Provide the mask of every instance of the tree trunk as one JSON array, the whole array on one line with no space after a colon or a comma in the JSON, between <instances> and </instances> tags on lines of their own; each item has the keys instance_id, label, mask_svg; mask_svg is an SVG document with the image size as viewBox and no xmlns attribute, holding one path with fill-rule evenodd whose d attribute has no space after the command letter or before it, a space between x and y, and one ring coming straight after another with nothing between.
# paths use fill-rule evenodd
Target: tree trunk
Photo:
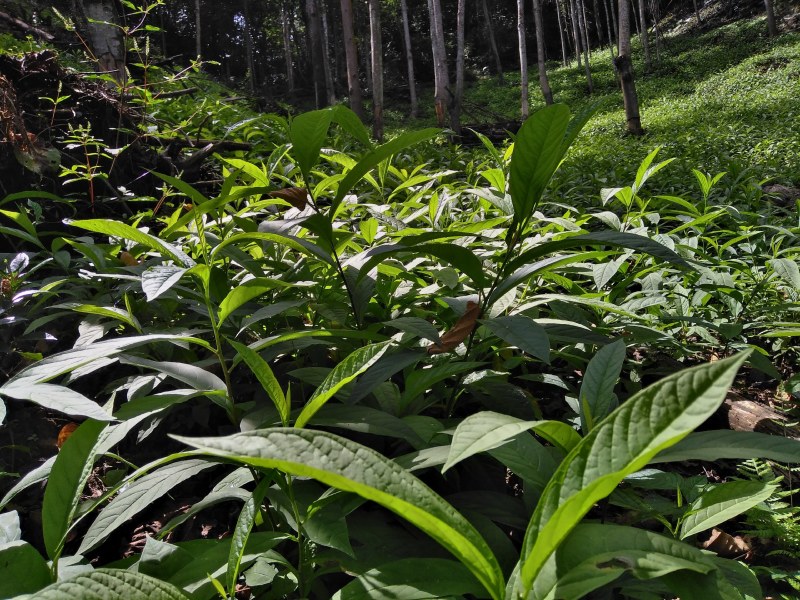
<instances>
[{"instance_id":1,"label":"tree trunk","mask_svg":"<svg viewBox=\"0 0 800 600\"><path fill-rule=\"evenodd\" d=\"M650 53L648 29L646 18L646 11L645 0L638 0L640 27L640 39L644 53L645 63L645 69L647 72L651 71L652 66Z\"/></svg>"},{"instance_id":2,"label":"tree trunk","mask_svg":"<svg viewBox=\"0 0 800 600\"><path fill-rule=\"evenodd\" d=\"M778 33L774 11L773 0L764 0L768 27L769 37L776 37Z\"/></svg>"},{"instance_id":3,"label":"tree trunk","mask_svg":"<svg viewBox=\"0 0 800 600\"><path fill-rule=\"evenodd\" d=\"M101 71L110 75L120 84L124 84L127 79L125 65L126 52L124 35L121 28L115 25L119 22L119 17L113 0L80 0L80 6L87 24L88 38L89 45Z\"/></svg>"},{"instance_id":4,"label":"tree trunk","mask_svg":"<svg viewBox=\"0 0 800 600\"><path fill-rule=\"evenodd\" d=\"M578 19L583 48L584 60L584 67L587 80L587 89L590 96L593 92L593 80L591 70L589 52L589 48L588 27L586 21L585 9L583 0L576 0L578 9Z\"/></svg>"},{"instance_id":5,"label":"tree trunk","mask_svg":"<svg viewBox=\"0 0 800 600\"><path fill-rule=\"evenodd\" d=\"M615 63L622 91L628 132L638 136L644 133L641 123L632 62L630 52L630 38L631 34L630 25L630 0L618 0L619 37L618 56Z\"/></svg>"},{"instance_id":6,"label":"tree trunk","mask_svg":"<svg viewBox=\"0 0 800 600\"><path fill-rule=\"evenodd\" d=\"M609 14L608 7L605 0L601 0L606 21L606 26L608 37L608 42L609 50L611 57L612 62L615 58L614 49L614 40L612 35L611 26L611 22L612 18Z\"/></svg>"},{"instance_id":7,"label":"tree trunk","mask_svg":"<svg viewBox=\"0 0 800 600\"><path fill-rule=\"evenodd\" d=\"M457 0L456 25L456 72L455 93L453 98L451 114L451 128L459 135L461 131L461 125L460 121L464 89L464 75L465 25L465 0Z\"/></svg>"},{"instance_id":8,"label":"tree trunk","mask_svg":"<svg viewBox=\"0 0 800 600\"><path fill-rule=\"evenodd\" d=\"M449 101L449 77L444 38L440 0L428 0L431 32L432 54L434 66L434 99L437 122L440 127L444 127Z\"/></svg>"},{"instance_id":9,"label":"tree trunk","mask_svg":"<svg viewBox=\"0 0 800 600\"><path fill-rule=\"evenodd\" d=\"M582 68L582 60L581 56L582 52L582 46L580 36L580 31L578 23L576 4L575 0L569 0L570 16L570 20L571 20L574 43L575 54L578 62L578 68Z\"/></svg>"},{"instance_id":10,"label":"tree trunk","mask_svg":"<svg viewBox=\"0 0 800 600\"><path fill-rule=\"evenodd\" d=\"M535 27L537 48L537 62L538 66L540 87L546 104L549 105L553 103L553 98L548 79L546 70L545 57L544 32L542 18L541 0L532 0L533 4L533 11Z\"/></svg>"},{"instance_id":11,"label":"tree trunk","mask_svg":"<svg viewBox=\"0 0 800 600\"><path fill-rule=\"evenodd\" d=\"M608 9L609 18L613 27L614 35L614 39L617 44L619 37L618 22L617 17L614 11L614 5L612 0L606 0Z\"/></svg>"},{"instance_id":12,"label":"tree trunk","mask_svg":"<svg viewBox=\"0 0 800 600\"><path fill-rule=\"evenodd\" d=\"M350 107L363 122L365 116L360 84L359 78L358 59L353 23L352 0L341 0L340 4L341 8L341 12L343 33L343 42L345 53L347 73L348 92Z\"/></svg>"},{"instance_id":13,"label":"tree trunk","mask_svg":"<svg viewBox=\"0 0 800 600\"><path fill-rule=\"evenodd\" d=\"M251 22L251 17L249 7L249 0L242 0L243 7L244 25L245 47L247 70L248 90L254 94L256 87L256 78L254 56L254 47L252 33L253 26Z\"/></svg>"},{"instance_id":14,"label":"tree trunk","mask_svg":"<svg viewBox=\"0 0 800 600\"><path fill-rule=\"evenodd\" d=\"M481 0L483 14L492 53L494 58L496 75L500 84L504 83L503 70L499 52L497 45L487 0Z\"/></svg>"},{"instance_id":15,"label":"tree trunk","mask_svg":"<svg viewBox=\"0 0 800 600\"><path fill-rule=\"evenodd\" d=\"M401 16L403 28L404 42L406 58L410 105L410 114L411 118L417 118L418 114L418 103L417 92L414 69L414 63L408 15L407 0L400 0Z\"/></svg>"},{"instance_id":16,"label":"tree trunk","mask_svg":"<svg viewBox=\"0 0 800 600\"><path fill-rule=\"evenodd\" d=\"M307 34L309 53L309 57L311 64L316 107L321 108L326 105L327 101L325 76L324 71L324 55L322 47L322 39L321 24L317 2L317 0L306 0L306 12L308 20Z\"/></svg>"},{"instance_id":17,"label":"tree trunk","mask_svg":"<svg viewBox=\"0 0 800 600\"><path fill-rule=\"evenodd\" d=\"M593 13L598 40L601 46L605 42L603 29L601 25L600 12L597 0L592 0L593 4Z\"/></svg>"},{"instance_id":18,"label":"tree trunk","mask_svg":"<svg viewBox=\"0 0 800 600\"><path fill-rule=\"evenodd\" d=\"M195 39L196 57L199 59L202 55L202 37L201 0L195 0Z\"/></svg>"},{"instance_id":19,"label":"tree trunk","mask_svg":"<svg viewBox=\"0 0 800 600\"><path fill-rule=\"evenodd\" d=\"M322 35L321 40L323 59L323 70L327 94L327 103L332 106L336 101L336 95L329 48L329 31L325 0L321 0L320 7L320 18Z\"/></svg>"},{"instance_id":20,"label":"tree trunk","mask_svg":"<svg viewBox=\"0 0 800 600\"><path fill-rule=\"evenodd\" d=\"M662 37L660 27L660 17L659 0L649 0L649 7L652 20L654 27L655 46L656 54L656 63L660 64L662 45Z\"/></svg>"},{"instance_id":21,"label":"tree trunk","mask_svg":"<svg viewBox=\"0 0 800 600\"><path fill-rule=\"evenodd\" d=\"M373 87L372 91L373 109L373 137L380 142L383 138L383 67L380 4L380 0L368 0L370 32L371 64Z\"/></svg>"},{"instance_id":22,"label":"tree trunk","mask_svg":"<svg viewBox=\"0 0 800 600\"><path fill-rule=\"evenodd\" d=\"M281 16L284 54L286 67L286 81L289 93L295 89L292 51L289 15L286 9L286 4L287 0L282 0L281 5Z\"/></svg>"},{"instance_id":23,"label":"tree trunk","mask_svg":"<svg viewBox=\"0 0 800 600\"><path fill-rule=\"evenodd\" d=\"M560 0L555 0L556 11L561 45L562 65L566 67L569 64L568 59L567 46L566 37L564 31L564 25L562 22L561 9L560 4Z\"/></svg>"},{"instance_id":24,"label":"tree trunk","mask_svg":"<svg viewBox=\"0 0 800 600\"><path fill-rule=\"evenodd\" d=\"M697 0L693 0L693 6L696 19L698 28L702 27L702 21L699 10L698 9Z\"/></svg>"},{"instance_id":25,"label":"tree trunk","mask_svg":"<svg viewBox=\"0 0 800 600\"><path fill-rule=\"evenodd\" d=\"M521 86L521 115L523 120L527 119L529 115L528 82L528 75L527 56L525 36L524 5L524 0L517 0L517 27L519 51Z\"/></svg>"}]
</instances>

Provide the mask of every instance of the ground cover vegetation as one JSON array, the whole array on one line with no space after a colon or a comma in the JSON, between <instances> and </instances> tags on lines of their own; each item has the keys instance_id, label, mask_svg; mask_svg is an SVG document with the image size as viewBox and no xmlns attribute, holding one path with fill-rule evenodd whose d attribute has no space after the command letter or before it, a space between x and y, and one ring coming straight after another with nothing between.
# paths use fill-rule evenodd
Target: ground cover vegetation
<instances>
[{"instance_id":1,"label":"ground cover vegetation","mask_svg":"<svg viewBox=\"0 0 800 600\"><path fill-rule=\"evenodd\" d=\"M478 147L455 146L439 127L403 127L377 143L356 114L343 104L285 116L257 113L196 70L159 66L142 38L132 50L144 75L126 82L122 105L107 75L95 84L63 75L49 53L27 54L16 40L0 66L55 87L13 125L40 132L32 113L45 111L60 155L32 140L16 144L10 171L34 173L39 184L7 191L0 203L2 380L1 596L38 598L493 598L793 598L800 589L800 515L796 501L799 306L797 173L798 37L790 32L768 41L761 19L717 27L685 46L685 56L668 56L639 85L646 136L625 137L611 72L595 64L595 98L586 100L574 66L552 71L555 104L537 110L507 142L476 135ZM469 93L507 107L516 88L482 80ZM117 126L62 115L91 105L111 111ZM180 92L188 83L205 91L201 102ZM144 176L123 187L137 167Z\"/></svg>"}]
</instances>

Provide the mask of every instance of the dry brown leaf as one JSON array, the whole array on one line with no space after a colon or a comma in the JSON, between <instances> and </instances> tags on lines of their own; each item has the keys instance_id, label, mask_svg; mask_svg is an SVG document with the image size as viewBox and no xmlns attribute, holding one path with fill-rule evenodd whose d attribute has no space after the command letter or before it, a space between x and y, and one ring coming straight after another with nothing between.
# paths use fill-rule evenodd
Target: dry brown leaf
<instances>
[{"instance_id":1,"label":"dry brown leaf","mask_svg":"<svg viewBox=\"0 0 800 600\"><path fill-rule=\"evenodd\" d=\"M62 447L67 440L78 427L79 425L73 422L70 422L63 426L59 431L57 440L56 444L59 449Z\"/></svg>"},{"instance_id":2,"label":"dry brown leaf","mask_svg":"<svg viewBox=\"0 0 800 600\"><path fill-rule=\"evenodd\" d=\"M712 531L711 537L702 544L703 548L714 552L719 556L725 558L729 558L747 561L752 558L752 550L750 545L740 536L733 536L715 527Z\"/></svg>"},{"instance_id":3,"label":"dry brown leaf","mask_svg":"<svg viewBox=\"0 0 800 600\"><path fill-rule=\"evenodd\" d=\"M120 253L119 259L122 263L127 266L135 266L139 264L139 262L130 252L124 251Z\"/></svg>"},{"instance_id":4,"label":"dry brown leaf","mask_svg":"<svg viewBox=\"0 0 800 600\"><path fill-rule=\"evenodd\" d=\"M294 207L299 210L303 210L306 206L308 202L308 192L306 188L292 187L272 191L268 195L269 197L282 199L290 203Z\"/></svg>"},{"instance_id":5,"label":"dry brown leaf","mask_svg":"<svg viewBox=\"0 0 800 600\"><path fill-rule=\"evenodd\" d=\"M475 327L480 314L480 305L472 301L468 301L466 311L459 319L452 328L441 336L438 343L435 342L428 346L427 353L431 355L451 352L471 334Z\"/></svg>"}]
</instances>

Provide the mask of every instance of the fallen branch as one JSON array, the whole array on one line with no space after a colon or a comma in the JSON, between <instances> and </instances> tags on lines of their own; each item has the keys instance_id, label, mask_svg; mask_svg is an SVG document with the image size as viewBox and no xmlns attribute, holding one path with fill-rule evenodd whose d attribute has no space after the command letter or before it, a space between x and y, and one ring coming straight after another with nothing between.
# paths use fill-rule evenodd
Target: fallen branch
<instances>
[{"instance_id":1,"label":"fallen branch","mask_svg":"<svg viewBox=\"0 0 800 600\"><path fill-rule=\"evenodd\" d=\"M46 41L52 41L55 37L47 32L34 26L28 24L23 21L4 12L0 12L0 20L5 21L18 28L37 37Z\"/></svg>"},{"instance_id":2,"label":"fallen branch","mask_svg":"<svg viewBox=\"0 0 800 600\"><path fill-rule=\"evenodd\" d=\"M193 139L189 138L172 138L166 139L158 136L150 135L144 135L141 139L149 145L164 146L169 146L181 148L205 148L211 144L214 151L252 150L252 144L244 142L221 140Z\"/></svg>"}]
</instances>

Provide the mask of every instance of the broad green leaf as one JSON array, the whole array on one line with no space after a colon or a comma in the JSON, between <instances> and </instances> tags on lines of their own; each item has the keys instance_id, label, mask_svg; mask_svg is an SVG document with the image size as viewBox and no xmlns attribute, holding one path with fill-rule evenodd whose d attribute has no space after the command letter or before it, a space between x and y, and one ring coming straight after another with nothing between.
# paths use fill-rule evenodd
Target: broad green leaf
<instances>
[{"instance_id":1,"label":"broad green leaf","mask_svg":"<svg viewBox=\"0 0 800 600\"><path fill-rule=\"evenodd\" d=\"M712 559L700 550L674 539L642 529L624 526L594 523L578 525L565 540L536 581L532 600L548 598L580 598L625 574L629 574L639 579L657 578L671 572L684 570L707 574L716 569Z\"/></svg>"},{"instance_id":2,"label":"broad green leaf","mask_svg":"<svg viewBox=\"0 0 800 600\"><path fill-rule=\"evenodd\" d=\"M29 401L48 409L74 416L91 418L100 421L110 421L114 418L94 401L71 389L63 386L46 383L34 383L24 380L17 382L12 380L0 388L0 396Z\"/></svg>"},{"instance_id":3,"label":"broad green leaf","mask_svg":"<svg viewBox=\"0 0 800 600\"><path fill-rule=\"evenodd\" d=\"M137 319L130 314L127 310L111 306L100 306L88 304L72 303L64 303L53 306L54 309L65 308L83 314L90 314L108 318L120 321L130 326L138 332L141 332L141 327Z\"/></svg>"},{"instance_id":4,"label":"broad green leaf","mask_svg":"<svg viewBox=\"0 0 800 600\"><path fill-rule=\"evenodd\" d=\"M502 340L539 359L546 363L550 361L550 342L546 331L532 319L524 315L513 315L480 321L485 326Z\"/></svg>"},{"instance_id":5,"label":"broad green leaf","mask_svg":"<svg viewBox=\"0 0 800 600\"><path fill-rule=\"evenodd\" d=\"M332 600L376 600L392 598L407 600L426 600L462 597L467 594L479 597L483 595L482 586L464 566L454 561L436 558L407 558L373 568L360 575L332 596Z\"/></svg>"},{"instance_id":6,"label":"broad green leaf","mask_svg":"<svg viewBox=\"0 0 800 600\"><path fill-rule=\"evenodd\" d=\"M149 369L167 375L200 391L211 391L226 392L227 388L223 380L207 370L192 364L167 361L155 361L131 355L123 354L120 358L120 363L134 365Z\"/></svg>"},{"instance_id":7,"label":"broad green leaf","mask_svg":"<svg viewBox=\"0 0 800 600\"><path fill-rule=\"evenodd\" d=\"M155 172L151 172L155 175L166 182L189 198L195 206L204 205L210 201L196 189L181 179L179 178L168 175Z\"/></svg>"},{"instance_id":8,"label":"broad green leaf","mask_svg":"<svg viewBox=\"0 0 800 600\"><path fill-rule=\"evenodd\" d=\"M34 547L21 539L0 544L0 598L12 598L24 594L33 594L44 588L52 582L50 569L44 559Z\"/></svg>"},{"instance_id":9,"label":"broad green leaf","mask_svg":"<svg viewBox=\"0 0 800 600\"><path fill-rule=\"evenodd\" d=\"M351 109L344 105L340 104L332 107L332 115L333 119L340 127L346 131L362 144L370 148L373 146L369 132L357 115Z\"/></svg>"},{"instance_id":10,"label":"broad green leaf","mask_svg":"<svg viewBox=\"0 0 800 600\"><path fill-rule=\"evenodd\" d=\"M218 325L220 325L237 309L246 303L259 297L266 293L279 287L287 287L286 283L278 280L263 278L256 278L237 285L232 289L220 303L218 311Z\"/></svg>"},{"instance_id":11,"label":"broad green leaf","mask_svg":"<svg viewBox=\"0 0 800 600\"><path fill-rule=\"evenodd\" d=\"M0 502L0 510L4 509L7 504L18 494L31 486L46 480L48 477L57 456L52 456L39 466L26 474L7 492Z\"/></svg>"},{"instance_id":12,"label":"broad green leaf","mask_svg":"<svg viewBox=\"0 0 800 600\"><path fill-rule=\"evenodd\" d=\"M272 481L265 477L256 487L251 496L245 503L241 511L232 535L227 567L228 597L234 597L239 571L247 542L260 509L265 493Z\"/></svg>"},{"instance_id":13,"label":"broad green leaf","mask_svg":"<svg viewBox=\"0 0 800 600\"><path fill-rule=\"evenodd\" d=\"M329 404L319 409L310 422L315 426L339 428L357 432L402 439L415 447L424 447L424 442L410 425L401 419L382 410L358 405L333 405Z\"/></svg>"},{"instance_id":14,"label":"broad green leaf","mask_svg":"<svg viewBox=\"0 0 800 600\"><path fill-rule=\"evenodd\" d=\"M84 346L51 355L19 371L0 389L0 396L3 389L13 383L14 387L38 383L43 383L82 367L99 359L103 359L115 356L124 351L150 343L165 341L172 343L191 343L199 345L213 352L213 348L204 340L187 335L149 334L103 340Z\"/></svg>"},{"instance_id":15,"label":"broad green leaf","mask_svg":"<svg viewBox=\"0 0 800 600\"><path fill-rule=\"evenodd\" d=\"M428 321L424 319L416 317L401 317L384 322L385 325L417 336L434 342L439 342L439 334L436 328Z\"/></svg>"},{"instance_id":16,"label":"broad green leaf","mask_svg":"<svg viewBox=\"0 0 800 600\"><path fill-rule=\"evenodd\" d=\"M523 544L520 575L524 590L528 590L547 559L596 502L610 494L624 477L641 469L660 451L676 443L705 421L721 404L739 368L748 357L748 351L730 358L680 371L637 393L596 426L565 458L543 492L528 527Z\"/></svg>"},{"instance_id":17,"label":"broad green leaf","mask_svg":"<svg viewBox=\"0 0 800 600\"><path fill-rule=\"evenodd\" d=\"M489 305L493 304L515 286L523 282L534 275L552 270L556 267L578 262L586 261L596 257L600 257L601 253L595 252L586 252L582 253L569 255L556 255L519 268L511 273L508 277L501 281L490 296L488 301Z\"/></svg>"},{"instance_id":18,"label":"broad green leaf","mask_svg":"<svg viewBox=\"0 0 800 600\"><path fill-rule=\"evenodd\" d=\"M777 258L768 261L774 272L786 282L790 284L794 289L800 291L800 268L795 260L784 258Z\"/></svg>"},{"instance_id":19,"label":"broad green leaf","mask_svg":"<svg viewBox=\"0 0 800 600\"><path fill-rule=\"evenodd\" d=\"M311 477L323 483L374 501L399 515L435 539L460 560L484 586L495 600L499 600L503 594L503 577L498 564L487 544L463 516L427 486L400 466L375 451L344 438L320 431L301 430L293 428L275 428L233 435L221 438L175 438L210 455L228 458L258 468L276 468L293 475Z\"/></svg>"},{"instance_id":20,"label":"broad green leaf","mask_svg":"<svg viewBox=\"0 0 800 600\"><path fill-rule=\"evenodd\" d=\"M373 168L396 153L410 146L433 138L440 134L441 130L434 128L407 132L372 150L363 156L359 161L345 176L339 183L330 211L330 215L335 216L339 206L344 198L358 181Z\"/></svg>"},{"instance_id":21,"label":"broad green leaf","mask_svg":"<svg viewBox=\"0 0 800 600\"><path fill-rule=\"evenodd\" d=\"M188 596L172 585L149 576L132 571L120 569L97 569L55 583L36 593L35 600L107 600L114 598L129 600L188 600Z\"/></svg>"},{"instance_id":22,"label":"broad green leaf","mask_svg":"<svg viewBox=\"0 0 800 600\"><path fill-rule=\"evenodd\" d=\"M618 402L613 390L619 378L625 358L626 349L625 342L620 339L599 349L595 355L588 363L578 396L582 431L586 434L601 420L613 411L617 407Z\"/></svg>"},{"instance_id":23,"label":"broad green leaf","mask_svg":"<svg viewBox=\"0 0 800 600\"><path fill-rule=\"evenodd\" d=\"M275 406L283 424L288 425L291 407L278 381L268 363L256 352L247 346L238 342L229 339L228 341L234 348L253 373Z\"/></svg>"},{"instance_id":24,"label":"broad green leaf","mask_svg":"<svg viewBox=\"0 0 800 600\"><path fill-rule=\"evenodd\" d=\"M93 468L95 452L100 436L107 424L99 421L89 420L79 426L66 441L61 448L50 473L45 491L42 507L42 528L45 545L49 558L57 560L63 549L68 531L76 514L84 488Z\"/></svg>"},{"instance_id":25,"label":"broad green leaf","mask_svg":"<svg viewBox=\"0 0 800 600\"><path fill-rule=\"evenodd\" d=\"M555 172L567 149L562 147L570 118L570 112L566 105L554 104L538 111L524 122L515 139L510 168L510 179L509 190L514 208L514 222L518 224L526 221L539 201L547 185Z\"/></svg>"},{"instance_id":26,"label":"broad green leaf","mask_svg":"<svg viewBox=\"0 0 800 600\"><path fill-rule=\"evenodd\" d=\"M68 221L67 224L86 230L128 240L147 247L171 259L177 264L188 268L194 266L195 262L180 249L150 234L123 223L106 219L90 219L86 220Z\"/></svg>"},{"instance_id":27,"label":"broad green leaf","mask_svg":"<svg viewBox=\"0 0 800 600\"><path fill-rule=\"evenodd\" d=\"M489 411L483 411L465 418L456 428L447 461L441 471L444 472L465 459L478 453L495 449L526 430L532 430L567 453L582 440L578 433L567 424L559 421L524 421L512 416Z\"/></svg>"},{"instance_id":28,"label":"broad green leaf","mask_svg":"<svg viewBox=\"0 0 800 600\"><path fill-rule=\"evenodd\" d=\"M538 497L557 468L557 462L552 452L526 432L517 436L504 445L489 451L490 455L516 474L525 482L525 493Z\"/></svg>"},{"instance_id":29,"label":"broad green leaf","mask_svg":"<svg viewBox=\"0 0 800 600\"><path fill-rule=\"evenodd\" d=\"M141 286L148 302L157 298L167 291L179 281L187 269L172 265L157 265L147 269L142 273L141 280Z\"/></svg>"},{"instance_id":30,"label":"broad green leaf","mask_svg":"<svg viewBox=\"0 0 800 600\"><path fill-rule=\"evenodd\" d=\"M309 399L295 422L295 427L302 428L325 403L331 398L345 385L363 373L381 357L391 346L392 342L387 341L368 345L356 350L349 355L333 369Z\"/></svg>"},{"instance_id":31,"label":"broad green leaf","mask_svg":"<svg viewBox=\"0 0 800 600\"><path fill-rule=\"evenodd\" d=\"M176 485L203 471L216 465L199 459L176 462L151 472L125 486L123 490L101 511L84 536L77 553L84 555L99 545L116 529L142 510L146 508L157 499L171 491Z\"/></svg>"},{"instance_id":32,"label":"broad green leaf","mask_svg":"<svg viewBox=\"0 0 800 600\"><path fill-rule=\"evenodd\" d=\"M6 513L0 513L0 545L20 540L22 536L18 511L14 510Z\"/></svg>"},{"instance_id":33,"label":"broad green leaf","mask_svg":"<svg viewBox=\"0 0 800 600\"><path fill-rule=\"evenodd\" d=\"M474 370L484 365L484 363L475 361L445 361L428 368L418 368L408 375L405 380L405 388L402 394L402 408L407 408L410 403L420 395L424 393L435 384L448 378L455 375Z\"/></svg>"},{"instance_id":34,"label":"broad green leaf","mask_svg":"<svg viewBox=\"0 0 800 600\"><path fill-rule=\"evenodd\" d=\"M324 250L306 239L302 239L286 234L264 232L260 232L241 233L230 236L215 246L211 253L212 258L229 246L245 242L270 242L283 245L309 256L317 258L329 264L333 264L333 260L329 254Z\"/></svg>"},{"instance_id":35,"label":"broad green leaf","mask_svg":"<svg viewBox=\"0 0 800 600\"><path fill-rule=\"evenodd\" d=\"M716 485L710 490L704 493L691 504L681 525L680 534L681 539L705 531L747 511L770 497L776 490L776 486L760 481L732 481Z\"/></svg>"},{"instance_id":36,"label":"broad green leaf","mask_svg":"<svg viewBox=\"0 0 800 600\"><path fill-rule=\"evenodd\" d=\"M307 185L311 169L317 164L322 146L325 142L333 116L331 110L326 108L301 114L293 118L290 126L289 137L293 147L293 152Z\"/></svg>"},{"instance_id":37,"label":"broad green leaf","mask_svg":"<svg viewBox=\"0 0 800 600\"><path fill-rule=\"evenodd\" d=\"M470 249L453 244L433 243L412 245L402 244L384 244L368 251L363 255L367 260L359 267L359 279L367 275L372 268L390 256L405 253L415 255L431 255L448 263L472 279L476 286L485 286L485 277L482 263Z\"/></svg>"},{"instance_id":38,"label":"broad green leaf","mask_svg":"<svg viewBox=\"0 0 800 600\"><path fill-rule=\"evenodd\" d=\"M713 431L694 432L673 446L664 450L650 460L649 464L692 460L713 461L722 459L741 460L758 458L787 463L800 463L800 440L762 433L721 430Z\"/></svg>"}]
</instances>

